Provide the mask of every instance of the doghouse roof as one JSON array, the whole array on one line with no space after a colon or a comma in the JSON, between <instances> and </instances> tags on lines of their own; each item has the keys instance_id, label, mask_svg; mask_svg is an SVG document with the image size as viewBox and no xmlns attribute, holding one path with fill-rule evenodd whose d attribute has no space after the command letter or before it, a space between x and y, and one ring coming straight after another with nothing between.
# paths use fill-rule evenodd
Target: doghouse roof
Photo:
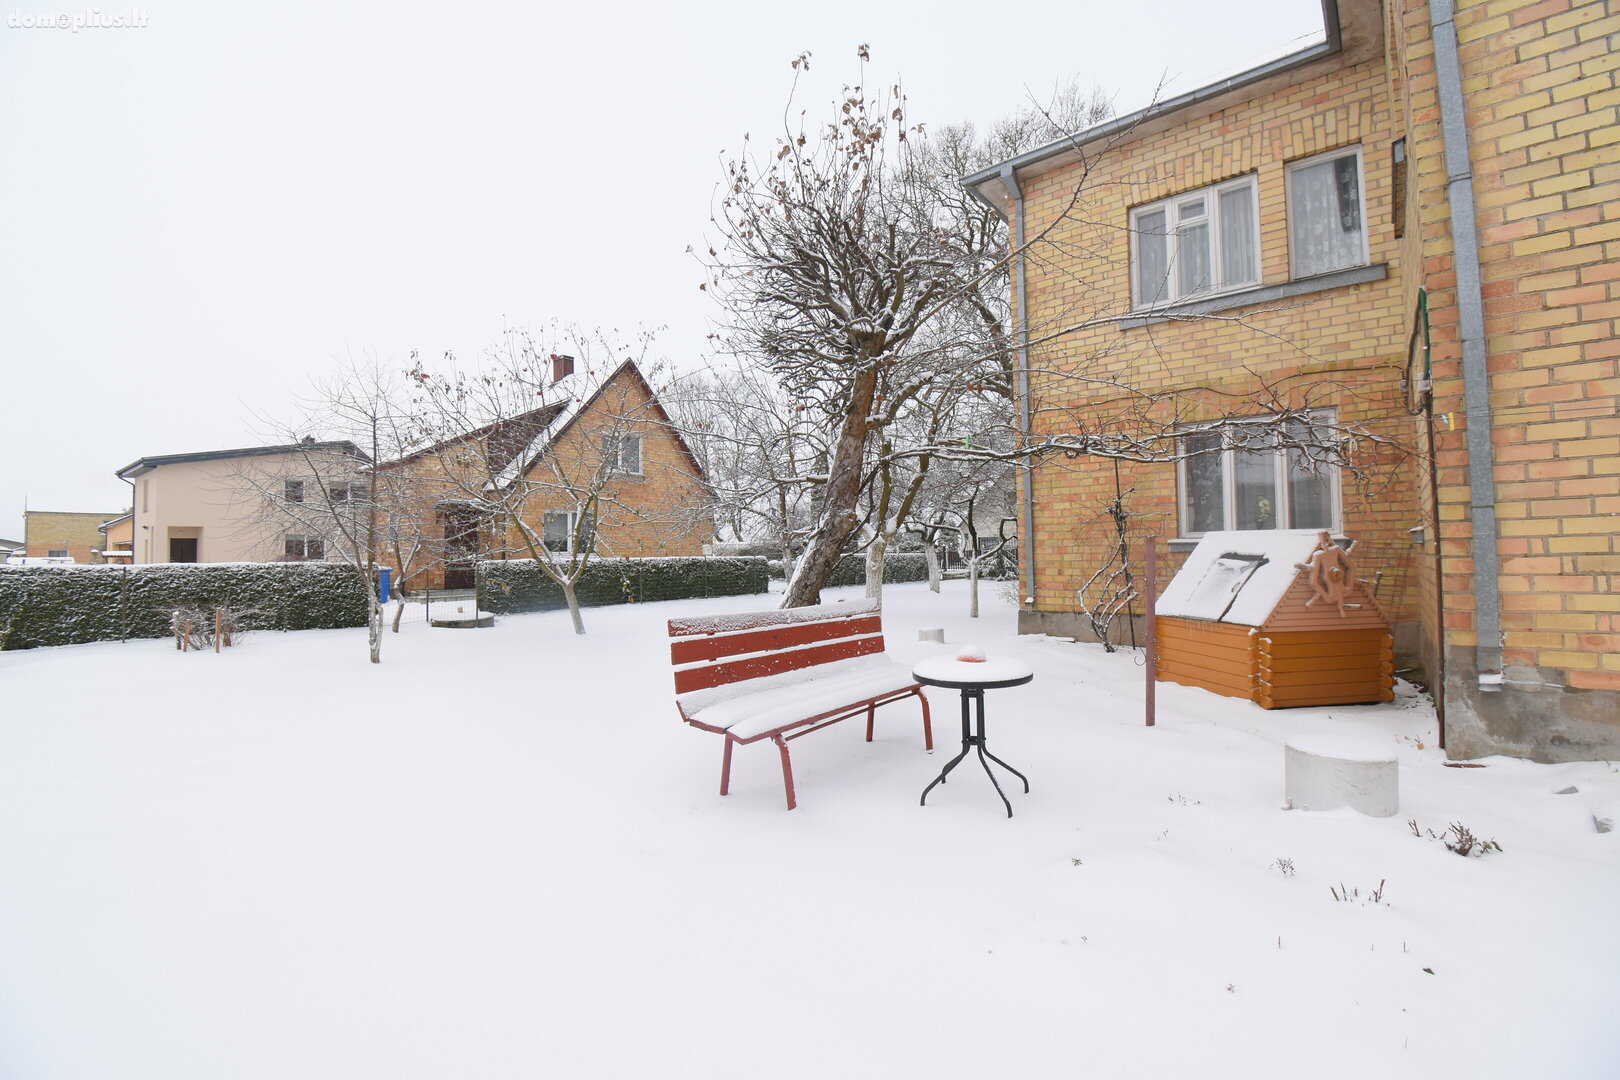
<instances>
[{"instance_id":1,"label":"doghouse roof","mask_svg":"<svg viewBox=\"0 0 1620 1080\"><path fill-rule=\"evenodd\" d=\"M1296 578L1296 564L1307 563L1317 545L1320 530L1251 530L1206 533L1158 600L1155 614L1255 626L1265 624Z\"/></svg>"}]
</instances>

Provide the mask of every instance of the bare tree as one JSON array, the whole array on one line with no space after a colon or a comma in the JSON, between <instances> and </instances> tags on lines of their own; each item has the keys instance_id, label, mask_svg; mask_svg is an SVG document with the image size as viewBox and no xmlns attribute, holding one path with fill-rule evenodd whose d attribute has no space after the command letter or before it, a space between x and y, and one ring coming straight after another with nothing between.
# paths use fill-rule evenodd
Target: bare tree
<instances>
[{"instance_id":1,"label":"bare tree","mask_svg":"<svg viewBox=\"0 0 1620 1080\"><path fill-rule=\"evenodd\" d=\"M892 538L908 524L929 470L929 446L958 442L955 401L971 388L999 395L1010 427L1013 355L1005 295L1006 233L1000 218L961 189L956 180L977 165L1107 112L1099 96L1069 89L1054 112L1027 108L981 137L970 125L947 128L933 141L919 124L909 124L899 85L877 94L848 86L830 122L814 128L789 121L765 158L747 149L726 162L725 184L713 220L720 237L705 259L709 282L727 314L726 348L764 368L827 431L826 469L801 481L821 484L818 518L787 589L784 607L813 603L838 557L859 541L867 552L868 591L880 595L883 560ZM792 63L796 73L808 69L805 53Z\"/></svg>"},{"instance_id":2,"label":"bare tree","mask_svg":"<svg viewBox=\"0 0 1620 1080\"><path fill-rule=\"evenodd\" d=\"M412 436L403 410L404 384L400 375L375 361L352 362L313 384L311 391L297 399L293 421L277 424L260 419L261 431L285 444L279 453L244 457L229 481L256 504L246 526L257 531L275 559L338 562L354 570L368 598L368 654L371 663L381 662L383 611L378 570L389 559L405 573L421 563L425 547L411 520L395 512L403 498L396 480L373 466L400 453Z\"/></svg>"},{"instance_id":3,"label":"bare tree","mask_svg":"<svg viewBox=\"0 0 1620 1080\"><path fill-rule=\"evenodd\" d=\"M660 396L675 426L702 465L713 499L718 537L740 543L754 541L774 543L786 565L791 564L807 531L817 486L814 476L816 463L825 461L826 443L823 432L804 419L804 409L791 403L772 379L746 368L699 371L671 381Z\"/></svg>"}]
</instances>

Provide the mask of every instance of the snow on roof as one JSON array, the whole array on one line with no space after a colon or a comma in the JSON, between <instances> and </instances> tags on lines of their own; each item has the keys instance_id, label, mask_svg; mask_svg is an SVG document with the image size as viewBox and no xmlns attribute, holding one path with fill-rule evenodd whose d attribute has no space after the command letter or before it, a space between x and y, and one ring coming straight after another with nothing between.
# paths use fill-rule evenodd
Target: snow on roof
<instances>
[{"instance_id":1,"label":"snow on roof","mask_svg":"<svg viewBox=\"0 0 1620 1080\"><path fill-rule=\"evenodd\" d=\"M1257 626L1265 622L1294 580L1297 564L1306 562L1317 545L1321 530L1249 530L1206 533L1158 600L1155 614Z\"/></svg>"},{"instance_id":2,"label":"snow on roof","mask_svg":"<svg viewBox=\"0 0 1620 1080\"><path fill-rule=\"evenodd\" d=\"M570 393L558 411L536 434L524 449L513 457L495 478L486 486L486 490L494 490L506 487L522 476L533 463L547 451L552 443L595 396L577 393ZM559 389L566 394L571 390L578 390L582 381L571 374L554 382L548 390Z\"/></svg>"}]
</instances>

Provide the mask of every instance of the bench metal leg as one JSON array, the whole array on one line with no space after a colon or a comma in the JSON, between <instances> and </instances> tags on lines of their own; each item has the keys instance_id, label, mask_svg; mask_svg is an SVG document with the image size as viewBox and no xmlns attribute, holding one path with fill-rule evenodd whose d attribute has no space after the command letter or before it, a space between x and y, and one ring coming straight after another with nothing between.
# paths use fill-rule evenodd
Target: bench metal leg
<instances>
[{"instance_id":1,"label":"bench metal leg","mask_svg":"<svg viewBox=\"0 0 1620 1080\"><path fill-rule=\"evenodd\" d=\"M733 745L735 741L728 733L724 738L723 764L720 788L720 796L726 796L729 791L729 779L731 766Z\"/></svg>"},{"instance_id":2,"label":"bench metal leg","mask_svg":"<svg viewBox=\"0 0 1620 1080\"><path fill-rule=\"evenodd\" d=\"M780 752L788 811L796 808L796 799L789 752L784 739L780 734L773 734L772 739L776 744Z\"/></svg>"},{"instance_id":3,"label":"bench metal leg","mask_svg":"<svg viewBox=\"0 0 1620 1080\"><path fill-rule=\"evenodd\" d=\"M873 741L875 709L875 704L868 704L867 709L867 713L866 734L865 738L868 743Z\"/></svg>"}]
</instances>

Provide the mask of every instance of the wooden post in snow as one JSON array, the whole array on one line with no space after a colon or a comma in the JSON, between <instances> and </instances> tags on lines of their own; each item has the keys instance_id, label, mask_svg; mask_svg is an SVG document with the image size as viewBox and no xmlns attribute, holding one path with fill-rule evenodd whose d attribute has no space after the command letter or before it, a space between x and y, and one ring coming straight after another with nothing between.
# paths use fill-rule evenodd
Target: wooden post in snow
<instances>
[{"instance_id":1,"label":"wooden post in snow","mask_svg":"<svg viewBox=\"0 0 1620 1080\"><path fill-rule=\"evenodd\" d=\"M1150 727L1156 725L1156 676L1157 654L1156 646L1157 550L1157 536L1148 536L1145 542L1145 617L1144 621L1145 641L1145 724Z\"/></svg>"},{"instance_id":2,"label":"wooden post in snow","mask_svg":"<svg viewBox=\"0 0 1620 1080\"><path fill-rule=\"evenodd\" d=\"M214 639L214 651L218 654L221 649L222 640L224 629L224 617L223 608L216 608L215 618Z\"/></svg>"}]
</instances>

